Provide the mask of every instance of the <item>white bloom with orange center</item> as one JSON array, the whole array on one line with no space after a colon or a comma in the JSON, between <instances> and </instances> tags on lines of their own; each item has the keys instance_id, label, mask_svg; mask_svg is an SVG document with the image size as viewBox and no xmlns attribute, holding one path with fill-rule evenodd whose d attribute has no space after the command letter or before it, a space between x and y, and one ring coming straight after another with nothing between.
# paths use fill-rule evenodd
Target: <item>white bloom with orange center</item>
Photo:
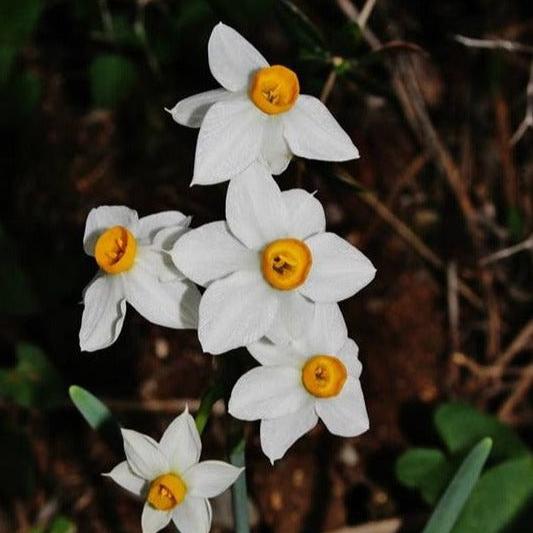
<instances>
[{"instance_id":1,"label":"white bloom with orange center","mask_svg":"<svg viewBox=\"0 0 533 533\"><path fill-rule=\"evenodd\" d=\"M84 308L79 336L81 350L92 351L102 349L114 343L122 328L127 302L150 322L172 328L196 328L200 295L198 289L179 272L168 255L168 251L179 237L188 230L190 219L177 211L169 211L139 218L136 211L122 206L103 206L91 210L86 221L84 240L84 251L94 258L100 270L96 276L85 289L83 297Z\"/></svg>"},{"instance_id":2,"label":"white bloom with orange center","mask_svg":"<svg viewBox=\"0 0 533 533\"><path fill-rule=\"evenodd\" d=\"M272 462L283 457L288 448L299 438L315 426L320 418L331 433L346 437L356 436L366 431L369 425L364 399L359 379L362 367L358 359L358 349L354 341L348 338L345 323L338 306L324 304L315 306L313 317L303 335L293 338L289 344L277 345L265 338L246 347L261 365L249 371L238 380L232 392L229 404L230 415L243 420L261 420L260 434L262 449Z\"/></svg>"},{"instance_id":3,"label":"white bloom with orange center","mask_svg":"<svg viewBox=\"0 0 533 533\"><path fill-rule=\"evenodd\" d=\"M217 496L233 484L244 469L235 467L222 461L207 461L199 462L201 447L200 437L192 417L187 409L168 426L159 443L148 436L128 429L122 429L125 451L127 460L119 464L107 475L122 487L145 500L141 521L143 533L156 533L168 525L171 519L181 533L207 533L210 529L212 517L211 507L208 499Z\"/></svg>"},{"instance_id":4,"label":"white bloom with orange center","mask_svg":"<svg viewBox=\"0 0 533 533\"><path fill-rule=\"evenodd\" d=\"M198 335L204 351L216 354L257 341L265 335L277 342L286 342L288 329L302 330L307 327L315 303L334 303L350 297L370 282L376 273L371 262L351 244L332 233L326 232L324 210L316 198L300 188L282 192L262 165L256 163L230 182L226 199L226 221L214 222L190 231L178 240L171 253L176 266L190 279L207 288L200 301Z\"/></svg>"},{"instance_id":5,"label":"white bloom with orange center","mask_svg":"<svg viewBox=\"0 0 533 533\"><path fill-rule=\"evenodd\" d=\"M280 65L270 66L261 54L235 30L220 23L213 29L208 45L209 66L212 74L223 88L209 91L184 99L169 111L176 122L186 126L200 128L196 151L193 184L207 185L229 180L243 171L255 161L263 161L273 174L279 174L285 170L293 154L305 158L329 161L344 161L360 157L358 151L350 139L321 101L309 95L301 95L298 77L292 70Z\"/></svg>"}]
</instances>

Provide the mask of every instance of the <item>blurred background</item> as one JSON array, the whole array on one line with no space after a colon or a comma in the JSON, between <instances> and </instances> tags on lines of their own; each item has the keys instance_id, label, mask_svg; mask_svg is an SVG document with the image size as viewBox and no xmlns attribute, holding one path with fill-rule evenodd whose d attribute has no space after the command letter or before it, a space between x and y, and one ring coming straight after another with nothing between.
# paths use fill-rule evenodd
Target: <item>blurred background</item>
<instances>
[{"instance_id":1,"label":"blurred background","mask_svg":"<svg viewBox=\"0 0 533 533\"><path fill-rule=\"evenodd\" d=\"M101 204L126 204L144 215L173 208L193 216L193 226L223 218L226 185L190 188L197 131L178 126L164 110L184 97L218 86L208 70L206 45L212 27L221 20L239 30L274 64L284 64L297 71L303 92L321 98L358 146L362 159L339 165L295 159L278 181L283 189L299 186L316 193L326 209L328 227L359 247L379 269L374 283L342 305L351 334L359 344L371 430L357 439L331 437L321 425L299 441L273 469L260 451L257 423L248 426L247 473L253 531L264 533L327 532L382 533L419 531L467 450L483 436L492 435L495 444L487 468L455 527L454 533L530 532L533 491L532 433L533 260L533 5L530 1L303 0L0 0L0 123L2 128L0 216L0 533L140 532L141 505L102 476L123 457L85 423L68 398L68 385L79 384L103 399L121 423L157 437L188 400L193 411L212 380L214 359L203 354L194 332L173 331L148 324L130 308L121 337L109 350L80 354L78 340L82 290L95 273L95 262L82 251L84 221L90 209ZM224 406L217 403L203 439L206 456L224 458L226 450ZM229 494L216 500L213 532L233 531Z\"/></svg>"}]
</instances>

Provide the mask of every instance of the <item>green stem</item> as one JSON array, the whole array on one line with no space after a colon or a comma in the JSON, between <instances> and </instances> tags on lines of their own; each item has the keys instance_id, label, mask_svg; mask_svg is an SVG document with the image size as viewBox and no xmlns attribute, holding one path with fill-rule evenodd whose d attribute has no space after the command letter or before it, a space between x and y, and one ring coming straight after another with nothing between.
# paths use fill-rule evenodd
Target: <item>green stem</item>
<instances>
[{"instance_id":1,"label":"green stem","mask_svg":"<svg viewBox=\"0 0 533 533\"><path fill-rule=\"evenodd\" d=\"M232 487L232 500L235 525L235 533L250 533L248 510L248 500L246 478L246 470L239 477ZM245 445L246 443L243 432L243 425L239 422L238 430L240 437L230 454L230 460L231 464L237 467L245 467Z\"/></svg>"}]
</instances>

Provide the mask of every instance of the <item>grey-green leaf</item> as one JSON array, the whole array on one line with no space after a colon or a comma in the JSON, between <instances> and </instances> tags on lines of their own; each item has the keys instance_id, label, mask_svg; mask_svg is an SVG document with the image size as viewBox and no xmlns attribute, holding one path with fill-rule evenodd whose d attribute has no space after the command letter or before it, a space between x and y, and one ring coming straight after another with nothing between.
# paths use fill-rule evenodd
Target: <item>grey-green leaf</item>
<instances>
[{"instance_id":1,"label":"grey-green leaf","mask_svg":"<svg viewBox=\"0 0 533 533\"><path fill-rule=\"evenodd\" d=\"M69 388L69 394L71 399L84 418L93 429L98 430L108 421L112 419L112 415L108 408L95 396L84 388L74 385Z\"/></svg>"}]
</instances>

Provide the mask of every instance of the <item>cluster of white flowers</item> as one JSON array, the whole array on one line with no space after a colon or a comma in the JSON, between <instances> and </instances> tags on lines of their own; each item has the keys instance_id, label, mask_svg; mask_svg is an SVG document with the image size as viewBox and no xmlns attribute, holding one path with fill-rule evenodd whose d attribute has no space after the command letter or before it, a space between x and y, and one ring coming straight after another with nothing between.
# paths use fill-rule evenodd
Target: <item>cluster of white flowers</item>
<instances>
[{"instance_id":1,"label":"cluster of white flowers","mask_svg":"<svg viewBox=\"0 0 533 533\"><path fill-rule=\"evenodd\" d=\"M283 457L288 448L322 419L329 431L340 436L357 436L368 429L368 418L359 378L361 370L356 343L348 337L346 325L337 303L355 294L372 280L376 272L370 261L350 243L327 231L323 207L314 195L302 189L281 190L271 175L283 172L293 155L332 162L358 158L357 149L320 100L301 94L297 74L282 65L270 66L259 52L236 31L220 23L213 30L208 46L210 71L223 88L186 98L169 111L179 124L200 128L192 184L210 184L230 180L226 200L226 219L189 230L190 219L177 211L166 212L138 219L137 213L125 207L100 207L89 212L84 239L85 252L94 257L100 271L85 290L80 345L87 352L111 345L120 333L128 302L150 322L173 328L197 328L203 351L218 354L244 346L260 365L243 375L234 386L228 406L230 414L242 420L261 420L261 447L272 462ZM108 474L118 483L146 500L142 520L143 533L157 532L172 520L182 533L210 531L211 513L207 499L228 488L241 471L218 461L199 462L200 440L189 413L183 413L170 425L159 444L149 437L124 429L123 434L127 459ZM202 295L195 284L206 288Z\"/></svg>"}]
</instances>

